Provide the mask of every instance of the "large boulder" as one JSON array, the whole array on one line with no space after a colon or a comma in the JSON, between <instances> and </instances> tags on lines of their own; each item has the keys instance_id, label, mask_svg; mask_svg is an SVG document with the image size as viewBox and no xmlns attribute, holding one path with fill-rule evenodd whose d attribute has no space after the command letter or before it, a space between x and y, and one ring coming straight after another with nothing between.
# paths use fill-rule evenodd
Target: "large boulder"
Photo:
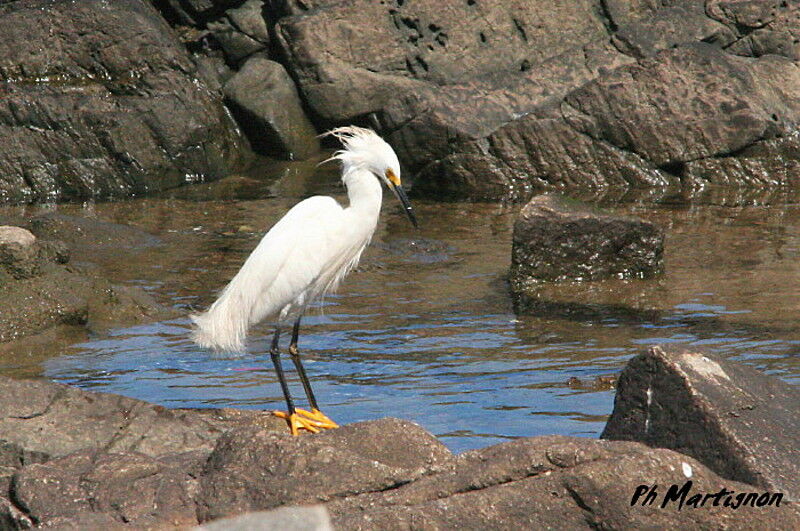
<instances>
[{"instance_id":1,"label":"large boulder","mask_svg":"<svg viewBox=\"0 0 800 531\"><path fill-rule=\"evenodd\" d=\"M611 215L580 202L555 194L543 194L534 198L521 210L514 224L512 246L511 284L514 291L521 291L533 284L556 281L589 281L610 278L640 278L652 276L660 272L663 266L664 233L657 225L638 218Z\"/></svg>"},{"instance_id":2,"label":"large boulder","mask_svg":"<svg viewBox=\"0 0 800 531\"><path fill-rule=\"evenodd\" d=\"M249 58L243 66L224 86L224 92L233 110L238 122L247 133L251 141L253 148L266 154L291 159L305 159L317 153L320 147L316 131L306 116L293 81L289 76L281 64L260 56Z\"/></svg>"},{"instance_id":3,"label":"large boulder","mask_svg":"<svg viewBox=\"0 0 800 531\"><path fill-rule=\"evenodd\" d=\"M248 511L271 509L288 504L310 504L358 494L395 488L434 470L452 460L452 455L437 439L417 425L394 419L384 419L379 421L353 424L312 437L294 437L253 428L234 430L222 437L208 461L201 479L201 490L198 499L198 513L201 520L208 520Z\"/></svg>"},{"instance_id":4,"label":"large boulder","mask_svg":"<svg viewBox=\"0 0 800 531\"><path fill-rule=\"evenodd\" d=\"M116 196L170 188L201 177L216 178L226 173L236 161L240 138L218 95L211 92L197 79L195 66L169 26L149 3L143 0L104 1L22 0L0 4L0 138L0 199L11 200Z\"/></svg>"},{"instance_id":5,"label":"large boulder","mask_svg":"<svg viewBox=\"0 0 800 531\"><path fill-rule=\"evenodd\" d=\"M699 459L722 477L785 493L788 499L800 500L800 420L796 412L800 406L800 391L777 378L768 376L747 366L727 361L712 355L678 349L671 350L655 347L630 361L620 377L613 412L602 435L606 439L639 441L654 446L672 449Z\"/></svg>"}]
</instances>

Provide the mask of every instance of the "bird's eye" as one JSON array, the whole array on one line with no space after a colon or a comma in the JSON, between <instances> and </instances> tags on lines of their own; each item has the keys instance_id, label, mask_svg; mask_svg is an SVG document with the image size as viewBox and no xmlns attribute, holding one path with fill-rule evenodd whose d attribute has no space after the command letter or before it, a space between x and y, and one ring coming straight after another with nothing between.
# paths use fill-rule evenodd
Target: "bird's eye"
<instances>
[{"instance_id":1,"label":"bird's eye","mask_svg":"<svg viewBox=\"0 0 800 531\"><path fill-rule=\"evenodd\" d=\"M387 168L385 172L385 175L388 180L395 186L401 186L401 181L400 179L394 172L391 168Z\"/></svg>"}]
</instances>

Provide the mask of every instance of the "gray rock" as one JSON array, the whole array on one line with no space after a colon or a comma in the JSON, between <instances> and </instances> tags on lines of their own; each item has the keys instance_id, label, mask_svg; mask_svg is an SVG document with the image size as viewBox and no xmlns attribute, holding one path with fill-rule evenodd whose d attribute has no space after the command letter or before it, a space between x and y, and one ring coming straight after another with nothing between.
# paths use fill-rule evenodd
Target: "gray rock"
<instances>
[{"instance_id":1,"label":"gray rock","mask_svg":"<svg viewBox=\"0 0 800 531\"><path fill-rule=\"evenodd\" d=\"M663 231L654 224L636 218L616 216L601 212L577 201L553 194L544 194L534 198L522 209L514 225L510 279L513 291L519 292L539 282L573 280L585 281L609 278L637 278L655 275L663 267Z\"/></svg>"},{"instance_id":2,"label":"gray rock","mask_svg":"<svg viewBox=\"0 0 800 531\"><path fill-rule=\"evenodd\" d=\"M29 516L28 516L6 497L0 495L0 528L6 530L11 530L30 529L35 525Z\"/></svg>"},{"instance_id":3,"label":"gray rock","mask_svg":"<svg viewBox=\"0 0 800 531\"><path fill-rule=\"evenodd\" d=\"M0 377L0 440L5 440L9 465L43 462L49 459L64 456L83 449L104 449L110 452L135 452L155 457L200 450L208 454L221 434L232 427L246 425L256 420L266 427L282 431L286 429L285 422L267 417L257 412L224 410L172 410L130 398L109 394L88 392L73 387L41 380L17 380Z\"/></svg>"},{"instance_id":4,"label":"gray rock","mask_svg":"<svg viewBox=\"0 0 800 531\"><path fill-rule=\"evenodd\" d=\"M643 484L656 485L661 497L672 483L682 487L691 476L692 493L717 493L724 487L737 493L755 491L751 486L722 479L694 459L668 450L648 448L640 444L561 437L533 437L464 454L451 469L390 491L371 493L329 503L335 528L359 530L424 528L439 529L623 529L744 527L757 528L774 526L781 529L790 529L800 521L800 514L793 506L759 508L742 507L735 511L709 504L702 509L679 509L677 503L660 508L661 499L650 507L631 503L636 488ZM477 475L470 479L473 469Z\"/></svg>"},{"instance_id":5,"label":"gray rock","mask_svg":"<svg viewBox=\"0 0 800 531\"><path fill-rule=\"evenodd\" d=\"M40 464L25 466L14 476L13 492L16 503L38 525L56 525L62 522L74 523L79 517L84 525L88 524L86 514L93 513L90 521L95 525L104 520L113 525L121 521L139 528L165 521L174 526L193 525L196 521L191 493L192 478L181 470L167 466L148 456L134 453L104 453L91 450L84 450Z\"/></svg>"},{"instance_id":6,"label":"gray rock","mask_svg":"<svg viewBox=\"0 0 800 531\"><path fill-rule=\"evenodd\" d=\"M747 366L727 361L712 355L680 350L666 351L659 347L655 347L631 360L620 376L614 410L602 435L606 439L640 441L652 446L670 448L696 458L723 477L771 490L784 492L789 499L800 500L800 422L796 413L800 405L800 391L777 378L765 375Z\"/></svg>"},{"instance_id":7,"label":"gray rock","mask_svg":"<svg viewBox=\"0 0 800 531\"><path fill-rule=\"evenodd\" d=\"M254 148L260 151L289 158L306 159L319 151L319 144L315 130L306 117L293 81L280 64L258 56L249 59L239 71L224 86L225 95L232 106L239 123L248 134Z\"/></svg>"},{"instance_id":8,"label":"gray rock","mask_svg":"<svg viewBox=\"0 0 800 531\"><path fill-rule=\"evenodd\" d=\"M22 0L0 5L0 56L7 58L0 66L0 78L5 80L0 89L0 178L0 200L22 200L118 196L176 187L200 176L212 179L228 172L238 162L240 143L239 135L223 106L220 95L211 93L196 77L195 68L186 51L157 11L146 1L107 2L103 0L71 1Z\"/></svg>"},{"instance_id":9,"label":"gray rock","mask_svg":"<svg viewBox=\"0 0 800 531\"><path fill-rule=\"evenodd\" d=\"M233 66L237 65L247 58L256 53L265 49L266 45L241 31L227 18L208 23L208 28L224 51L227 62Z\"/></svg>"},{"instance_id":10,"label":"gray rock","mask_svg":"<svg viewBox=\"0 0 800 531\"><path fill-rule=\"evenodd\" d=\"M652 449L640 443L554 436L521 439L453 456L436 438L412 423L391 419L354 424L319 434L290 437L283 422L252 413L217 410L172 412L130 399L77 390L51 383L0 381L0 412L9 412L0 424L0 437L16 441L0 447L8 466L0 465L0 526L14 530L35 525L69 529L167 528L193 526L200 520L206 529L330 529L329 512L334 529L472 528L637 529L669 527L709 528L797 529L800 524L800 513L795 505L729 508L709 503L701 509L659 504L670 485L689 485L692 493L716 493L724 488L736 495L757 490L752 486L721 478L693 458L665 449ZM209 522L215 516L296 503L326 503L315 509L292 507L230 520ZM656 486L661 498L654 505L630 502L641 486ZM279 433L265 432L265 422L273 422Z\"/></svg>"},{"instance_id":11,"label":"gray rock","mask_svg":"<svg viewBox=\"0 0 800 531\"><path fill-rule=\"evenodd\" d=\"M276 33L287 66L316 117L333 122L371 121L386 132L415 181L415 194L434 196L527 200L534 191L552 189L602 190L611 187L647 187L722 181L727 168L713 169L721 158L735 159L728 166L742 162L727 180L738 186L774 186L776 181L764 168L786 175L794 171L795 159L785 161L776 150L762 150L758 161L747 160L746 150L794 131L800 122L798 66L793 61L800 48L800 12L796 2L604 1L602 10L593 2L465 2L458 0L385 3L283 0L271 3L277 20Z\"/></svg>"},{"instance_id":12,"label":"gray rock","mask_svg":"<svg viewBox=\"0 0 800 531\"><path fill-rule=\"evenodd\" d=\"M731 44L736 37L733 31L720 22L715 20L707 15L702 2L687 2L654 11L620 27L612 38L615 45L627 54L639 57L651 56L661 50L700 41L711 42L722 46Z\"/></svg>"},{"instance_id":13,"label":"gray rock","mask_svg":"<svg viewBox=\"0 0 800 531\"><path fill-rule=\"evenodd\" d=\"M225 10L236 7L241 4L244 0L160 0L156 4L168 20L173 20L181 24L202 26L206 23L219 17Z\"/></svg>"},{"instance_id":14,"label":"gray rock","mask_svg":"<svg viewBox=\"0 0 800 531\"><path fill-rule=\"evenodd\" d=\"M448 463L453 455L434 437L415 424L395 419L383 419L378 421L352 424L310 437L293 437L286 433L275 434L251 427L230 431L221 438L211 455L201 478L201 489L198 499L198 516L202 522L238 513L269 509L289 504L312 504L366 492L390 489L411 481Z\"/></svg>"},{"instance_id":15,"label":"gray rock","mask_svg":"<svg viewBox=\"0 0 800 531\"><path fill-rule=\"evenodd\" d=\"M698 159L726 155L744 148L757 141L791 133L800 122L800 67L786 58L769 56L753 60L729 55L710 45L693 45L663 52L653 59L642 60L639 64L622 67L585 85L569 94L566 99L565 117L575 128L595 138L601 138L621 149L632 151L659 167L668 167Z\"/></svg>"},{"instance_id":16,"label":"gray rock","mask_svg":"<svg viewBox=\"0 0 800 531\"><path fill-rule=\"evenodd\" d=\"M238 30L256 40L266 45L270 43L269 33L266 22L264 18L264 0L246 0L242 5L236 8L226 11L226 16Z\"/></svg>"},{"instance_id":17,"label":"gray rock","mask_svg":"<svg viewBox=\"0 0 800 531\"><path fill-rule=\"evenodd\" d=\"M0 342L16 340L39 333L60 325L82 326L98 332L114 326L131 325L174 317L175 312L159 304L146 292L140 288L115 285L89 271L44 260L39 260L30 267L25 267L25 277L8 281L4 277L4 271L0 268L0 297L4 302L3 312L0 312ZM11 270L19 271L19 262ZM59 252L52 258L59 259Z\"/></svg>"},{"instance_id":18,"label":"gray rock","mask_svg":"<svg viewBox=\"0 0 800 531\"><path fill-rule=\"evenodd\" d=\"M20 227L4 225L0 227L0 264L14 279L28 278L36 275L39 269L38 256L38 248L36 237L28 230Z\"/></svg>"},{"instance_id":19,"label":"gray rock","mask_svg":"<svg viewBox=\"0 0 800 531\"><path fill-rule=\"evenodd\" d=\"M218 520L196 527L193 531L333 531L328 513L323 505L315 506L299 506L285 507L269 511L255 512Z\"/></svg>"}]
</instances>

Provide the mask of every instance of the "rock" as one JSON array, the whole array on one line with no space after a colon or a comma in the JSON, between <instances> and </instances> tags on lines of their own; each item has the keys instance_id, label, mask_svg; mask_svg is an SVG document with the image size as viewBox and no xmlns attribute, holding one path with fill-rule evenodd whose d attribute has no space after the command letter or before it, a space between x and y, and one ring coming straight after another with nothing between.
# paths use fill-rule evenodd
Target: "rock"
<instances>
[{"instance_id":1,"label":"rock","mask_svg":"<svg viewBox=\"0 0 800 531\"><path fill-rule=\"evenodd\" d=\"M593 81L569 94L566 99L566 118L575 128L595 138L601 138L622 149L632 151L659 167L668 167L698 159L726 155L744 148L760 140L790 133L800 121L800 67L788 59L775 56L747 59L725 54L715 46L699 44L662 52L655 58L642 60L639 64L626 66Z\"/></svg>"},{"instance_id":2,"label":"rock","mask_svg":"<svg viewBox=\"0 0 800 531\"><path fill-rule=\"evenodd\" d=\"M575 200L569 200L559 195L545 194L536 197L523 208L514 224L510 280L513 290L518 292L533 284L550 281L579 280L598 280L611 277L624 278L639 278L659 273L663 264L663 231L655 225L640 219L610 215L591 208Z\"/></svg>"},{"instance_id":3,"label":"rock","mask_svg":"<svg viewBox=\"0 0 800 531\"><path fill-rule=\"evenodd\" d=\"M34 277L39 268L38 259L38 248L35 236L29 231L23 228L14 226L0 226L0 264L14 279Z\"/></svg>"},{"instance_id":4,"label":"rock","mask_svg":"<svg viewBox=\"0 0 800 531\"><path fill-rule=\"evenodd\" d=\"M273 510L250 513L246 513L242 515L213 521L197 527L193 531L333 531L327 510L321 505L305 506L286 507Z\"/></svg>"},{"instance_id":5,"label":"rock","mask_svg":"<svg viewBox=\"0 0 800 531\"><path fill-rule=\"evenodd\" d=\"M242 5L236 8L230 9L226 12L226 16L239 31L264 44L268 45L270 41L269 32L264 16L264 12L265 8L263 0L246 0Z\"/></svg>"},{"instance_id":6,"label":"rock","mask_svg":"<svg viewBox=\"0 0 800 531\"><path fill-rule=\"evenodd\" d=\"M10 467L42 462L88 448L120 453L133 452L155 457L200 450L207 456L220 435L231 427L245 425L264 416L257 412L221 410L174 410L117 395L84 391L73 387L40 380L17 380L0 377L0 437L8 451L0 447L0 456ZM281 431L285 430L285 423L279 419L266 418L262 424Z\"/></svg>"},{"instance_id":7,"label":"rock","mask_svg":"<svg viewBox=\"0 0 800 531\"><path fill-rule=\"evenodd\" d=\"M143 289L131 286L117 286L104 279L89 264L67 265L70 259L70 248L61 240L48 240L43 238L64 238L77 248L80 255L97 257L104 254L112 254L118 259L122 248L139 248L158 244L159 240L142 231L121 225L51 213L34 218L27 224L38 236L20 227L0 228L7 243L0 242L0 294L5 304L0 314L0 342L12 341L44 332L60 325L80 325L97 332L116 326L137 324L172 317L175 312L159 304Z\"/></svg>"},{"instance_id":8,"label":"rock","mask_svg":"<svg viewBox=\"0 0 800 531\"><path fill-rule=\"evenodd\" d=\"M24 467L14 476L13 489L15 500L28 516L39 525L52 525L61 520L68 521L88 513L96 513L94 521L103 516L111 524L122 522L138 527L166 521L171 525L190 525L196 522L190 489L193 479L183 471L167 466L148 456L135 453L104 453L93 450L83 450L48 462Z\"/></svg>"},{"instance_id":9,"label":"rock","mask_svg":"<svg viewBox=\"0 0 800 531\"><path fill-rule=\"evenodd\" d=\"M564 437L532 437L462 454L452 469L385 492L370 493L329 503L335 528L360 530L377 529L437 528L506 529L514 528L537 529L639 529L677 526L687 528L715 528L729 526L792 528L800 519L797 509L784 503L781 507L752 508L744 505L735 512L730 509L708 505L701 510L679 509L675 502L661 509L660 503L644 506L630 503L639 485L656 485L662 498L671 484L682 487L691 476L691 492L715 493L724 488L740 493L754 491L750 486L722 479L693 459L668 450L651 449L639 444Z\"/></svg>"},{"instance_id":10,"label":"rock","mask_svg":"<svg viewBox=\"0 0 800 531\"><path fill-rule=\"evenodd\" d=\"M243 2L240 0L159 0L156 4L168 20L172 20L183 24L203 26L207 22L216 18L227 9L235 7Z\"/></svg>"},{"instance_id":11,"label":"rock","mask_svg":"<svg viewBox=\"0 0 800 531\"><path fill-rule=\"evenodd\" d=\"M0 67L0 137L0 200L60 199L127 195L179 186L199 176L211 179L227 173L237 162L240 138L218 95L210 92L197 78L195 66L173 32L151 5L143 0L112 2L89 0L85 2L22 0L0 5L0 56L5 58Z\"/></svg>"},{"instance_id":12,"label":"rock","mask_svg":"<svg viewBox=\"0 0 800 531\"><path fill-rule=\"evenodd\" d=\"M8 499L0 495L0 528L7 530L12 530L29 529L34 527L34 522L21 510Z\"/></svg>"},{"instance_id":13,"label":"rock","mask_svg":"<svg viewBox=\"0 0 800 531\"><path fill-rule=\"evenodd\" d=\"M778 150L764 151L755 163L744 160L746 149L791 134L800 122L798 67L794 61L800 49L800 12L795 2L704 1L661 2L608 0L598 10L595 3L425 1L388 3L284 0L271 3L274 18L280 16L275 31L286 65L316 117L325 122L368 122L387 133L404 166L415 176L416 195L524 200L537 191L551 189L601 190L610 187L648 187L721 181L727 168L710 170L704 166L738 165L727 181L738 186L771 185L793 171L797 159L783 160ZM774 178L764 172L765 167L782 177ZM734 162L717 162L730 156Z\"/></svg>"},{"instance_id":14,"label":"rock","mask_svg":"<svg viewBox=\"0 0 800 531\"><path fill-rule=\"evenodd\" d=\"M655 347L631 360L620 376L614 410L601 437L616 440L637 440L652 446L669 448L694 457L725 478L785 493L788 499L800 500L800 421L795 413L800 405L800 391L777 378L765 375L747 366L727 361L712 355L678 350L667 351L659 347Z\"/></svg>"},{"instance_id":15,"label":"rock","mask_svg":"<svg viewBox=\"0 0 800 531\"><path fill-rule=\"evenodd\" d=\"M319 151L319 144L315 130L306 117L293 81L280 64L261 57L252 57L244 65L224 86L224 92L232 106L240 124L247 132L254 149L270 154L291 158L306 159Z\"/></svg>"},{"instance_id":16,"label":"rock","mask_svg":"<svg viewBox=\"0 0 800 531\"><path fill-rule=\"evenodd\" d=\"M242 512L270 509L289 504L311 504L360 493L394 488L438 468L452 459L452 454L434 437L415 424L394 419L384 419L376 422L357 423L309 437L294 437L285 433L276 434L256 428L245 428L229 432L221 438L211 455L201 478L201 491L198 497L198 516L202 522Z\"/></svg>"},{"instance_id":17,"label":"rock","mask_svg":"<svg viewBox=\"0 0 800 531\"><path fill-rule=\"evenodd\" d=\"M659 51L687 43L702 41L724 46L732 43L736 37L733 31L707 15L702 2L688 2L668 7L660 9L621 26L612 38L615 46L627 54L637 57L651 56Z\"/></svg>"},{"instance_id":18,"label":"rock","mask_svg":"<svg viewBox=\"0 0 800 531\"><path fill-rule=\"evenodd\" d=\"M800 11L796 0L789 2L774 0L766 2L748 2L744 0L721 2L709 2L709 11L712 15L730 26L742 29L740 38L727 48L729 52L744 56L757 57L770 54L779 55L795 60L800 59Z\"/></svg>"},{"instance_id":19,"label":"rock","mask_svg":"<svg viewBox=\"0 0 800 531\"><path fill-rule=\"evenodd\" d=\"M11 441L0 448L0 492L0 525L13 530L33 525L71 529L182 528L204 522L202 529L279 529L536 528L609 529L654 527L792 529L800 527L800 513L794 503L757 507L744 504L736 510L722 505L726 498L757 491L756 487L721 478L693 458L667 449L652 449L641 443L555 436L523 438L454 456L437 439L414 424L392 418L360 423L314 435L290 436L283 421L253 412L211 411L171 411L127 398L78 390L42 381L17 382L0 379L0 411L9 416L0 420L0 439ZM671 485L690 491L683 501L662 504ZM210 522L213 517L282 506L279 510ZM657 503L643 503L645 491L655 493ZM310 509L289 504L325 503ZM272 423L279 432L266 432L265 423ZM693 511L702 498L706 505Z\"/></svg>"},{"instance_id":20,"label":"rock","mask_svg":"<svg viewBox=\"0 0 800 531\"><path fill-rule=\"evenodd\" d=\"M226 60L230 65L237 65L250 56L265 49L265 45L240 31L228 20L222 20L209 23L208 27L221 47L224 51Z\"/></svg>"},{"instance_id":21,"label":"rock","mask_svg":"<svg viewBox=\"0 0 800 531\"><path fill-rule=\"evenodd\" d=\"M108 281L74 267L48 264L37 276L0 284L0 297L4 302L3 311L0 315L0 342L15 340L43 332L53 327L61 325L83 326L98 332L114 326L130 325L166 319L174 315L174 311L159 304L146 292L139 288L127 286L115 286Z\"/></svg>"}]
</instances>

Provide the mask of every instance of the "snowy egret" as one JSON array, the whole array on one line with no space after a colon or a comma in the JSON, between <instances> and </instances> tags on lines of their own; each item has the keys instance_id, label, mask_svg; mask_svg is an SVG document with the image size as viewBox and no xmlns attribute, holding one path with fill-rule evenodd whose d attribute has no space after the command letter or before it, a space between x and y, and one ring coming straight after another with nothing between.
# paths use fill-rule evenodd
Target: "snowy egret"
<instances>
[{"instance_id":1,"label":"snowy egret","mask_svg":"<svg viewBox=\"0 0 800 531\"><path fill-rule=\"evenodd\" d=\"M200 346L220 351L244 351L248 328L270 317L277 321L271 345L270 355L284 395L288 411L272 413L286 419L294 436L300 430L317 431L338 426L320 411L301 361L297 345L301 318L309 304L337 288L347 273L355 267L376 229L382 198L381 180L401 202L410 221L416 227L416 218L401 184L399 162L391 146L372 130L352 126L338 128L326 133L339 139L344 146L329 159L341 162L341 178L347 190L350 205L343 207L332 197L316 196L303 200L292 208L265 235L234 277L207 311L190 317L195 325L192 338ZM289 352L305 391L311 411L295 408L282 367L278 343L282 324L294 320Z\"/></svg>"}]
</instances>

